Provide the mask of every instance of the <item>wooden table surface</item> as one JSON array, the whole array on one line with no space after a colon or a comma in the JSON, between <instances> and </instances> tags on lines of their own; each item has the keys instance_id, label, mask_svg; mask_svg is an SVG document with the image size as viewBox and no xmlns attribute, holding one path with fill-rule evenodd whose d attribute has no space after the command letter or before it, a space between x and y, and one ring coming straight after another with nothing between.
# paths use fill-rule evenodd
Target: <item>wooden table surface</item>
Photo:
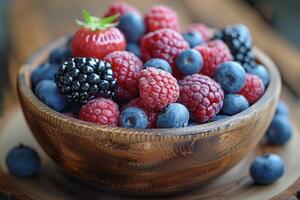
<instances>
[{"instance_id":1,"label":"wooden table surface","mask_svg":"<svg viewBox=\"0 0 300 200\"><path fill-rule=\"evenodd\" d=\"M222 1L218 0L153 0L149 1L129 0L128 2L134 5L144 12L153 4L162 3L174 8L178 13L183 27L192 22L204 22L213 27L222 27L228 24L242 23L248 26L252 32L255 44L264 50L275 60L282 74L284 85L282 97L292 106L294 120L300 120L300 103L298 97L300 94L300 87L298 86L300 75L300 70L298 70L298 63L300 63L300 51L295 47L284 39L274 30L250 7L242 1L234 0ZM91 0L87 1L77 0L53 0L49 1L33 0L23 0L21 1L13 0L10 2L9 13L10 19L9 23L10 33L10 45L9 73L10 87L1 95L4 97L3 106L5 111L0 120L0 127L3 122L5 117L16 105L17 100L15 91L16 79L16 74L19 67L36 49L59 37L75 31L77 27L74 20L81 18L81 9L85 8L91 11L92 14L101 16L104 11L112 1L108 0ZM297 191L300 190L300 179L296 183L280 196L276 199L298 199ZM16 189L9 184L0 187L0 191L11 192L15 193ZM14 199L22 199L22 194L20 194Z\"/></svg>"}]
</instances>

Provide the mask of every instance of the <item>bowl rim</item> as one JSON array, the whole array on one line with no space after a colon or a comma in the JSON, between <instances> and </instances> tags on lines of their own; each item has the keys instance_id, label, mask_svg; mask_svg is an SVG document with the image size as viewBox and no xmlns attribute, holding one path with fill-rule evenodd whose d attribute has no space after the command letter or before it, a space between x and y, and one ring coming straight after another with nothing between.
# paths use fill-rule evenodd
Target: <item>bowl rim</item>
<instances>
[{"instance_id":1,"label":"bowl rim","mask_svg":"<svg viewBox=\"0 0 300 200\"><path fill-rule=\"evenodd\" d=\"M73 127L74 130L83 129L94 131L100 131L105 132L108 134L121 134L147 136L163 139L168 138L178 139L183 137L199 135L202 137L208 137L217 134L221 134L230 128L231 129L236 129L243 126L247 122L249 118L256 116L258 112L262 111L264 105L273 100L275 96L279 95L281 87L281 78L277 68L273 61L261 50L254 46L253 51L256 59L265 66L269 73L269 78L270 80L267 88L263 96L256 102L247 109L237 114L218 121L211 122L189 127L175 128L136 129L132 129L120 127L112 127L99 125L67 116L52 109L38 99L33 92L30 86L30 79L28 77L32 72L34 68L48 57L50 51L61 46L67 41L65 37L54 41L36 51L27 61L27 62L20 67L17 79L17 86L19 99L26 98L31 104L31 106L35 107L40 114L45 112L48 117L49 122L59 121L66 124L67 127ZM39 57L45 58L43 60ZM26 74L28 79L26 81ZM72 133L76 135L76 132ZM222 130L225 126L226 128Z\"/></svg>"}]
</instances>

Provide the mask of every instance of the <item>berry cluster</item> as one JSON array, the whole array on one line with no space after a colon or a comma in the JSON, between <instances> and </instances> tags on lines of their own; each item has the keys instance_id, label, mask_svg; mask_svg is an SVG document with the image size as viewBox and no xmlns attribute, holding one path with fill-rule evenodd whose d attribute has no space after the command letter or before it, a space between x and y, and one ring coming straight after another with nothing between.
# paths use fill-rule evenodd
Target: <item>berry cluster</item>
<instances>
[{"instance_id":1,"label":"berry cluster","mask_svg":"<svg viewBox=\"0 0 300 200\"><path fill-rule=\"evenodd\" d=\"M103 18L93 16L87 11L83 11L84 21L76 21L81 27L73 34L64 47L57 48L51 52L48 62L36 68L33 72L31 77L33 90L38 98L51 108L66 115L76 117L82 120L102 125L115 126L130 128L177 128L219 120L243 111L258 100L262 96L269 81L268 71L261 65L255 64L252 52L252 41L249 30L244 25L229 26L214 32L202 23L193 24L180 33L179 18L175 10L161 5L152 7L143 17L136 7L123 2L116 2L109 7Z\"/></svg>"}]
</instances>

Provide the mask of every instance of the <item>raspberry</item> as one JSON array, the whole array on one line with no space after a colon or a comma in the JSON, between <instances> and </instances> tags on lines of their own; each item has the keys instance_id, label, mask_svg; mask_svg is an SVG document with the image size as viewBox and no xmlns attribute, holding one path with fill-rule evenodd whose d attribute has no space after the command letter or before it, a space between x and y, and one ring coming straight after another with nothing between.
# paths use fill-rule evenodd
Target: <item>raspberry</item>
<instances>
[{"instance_id":1,"label":"raspberry","mask_svg":"<svg viewBox=\"0 0 300 200\"><path fill-rule=\"evenodd\" d=\"M215 72L219 64L221 64L227 61L231 61L233 59L229 49L226 45L225 43L220 40L214 40L216 41L211 41L202 45L196 46L195 49L201 53L203 60L203 67L201 71L202 74L209 76L212 78L215 76Z\"/></svg>"},{"instance_id":2,"label":"raspberry","mask_svg":"<svg viewBox=\"0 0 300 200\"><path fill-rule=\"evenodd\" d=\"M116 94L118 99L123 100L128 100L138 96L138 82L140 74L140 72L143 68L143 64L141 60L132 53L125 51L116 51L112 53L111 53L104 58L105 61L111 63L115 78L117 79L117 89Z\"/></svg>"},{"instance_id":3,"label":"raspberry","mask_svg":"<svg viewBox=\"0 0 300 200\"><path fill-rule=\"evenodd\" d=\"M178 16L176 12L170 8L166 6L161 5L157 5L157 6L152 7L150 11L145 15L145 22L147 29L148 32L152 32L157 30L167 28L172 29L175 31L179 32L180 29Z\"/></svg>"},{"instance_id":4,"label":"raspberry","mask_svg":"<svg viewBox=\"0 0 300 200\"><path fill-rule=\"evenodd\" d=\"M239 93L240 94L244 96L248 101L251 105L252 104L258 100L263 94L265 90L265 88L262 80L256 75L251 74L247 74L246 77L246 82L245 84Z\"/></svg>"},{"instance_id":5,"label":"raspberry","mask_svg":"<svg viewBox=\"0 0 300 200\"><path fill-rule=\"evenodd\" d=\"M141 71L141 75L139 81L139 85L140 97L144 106L145 106L149 109L161 110L165 107L170 103L176 102L179 95L179 87L175 78L169 73L165 71L155 68L149 67L146 69Z\"/></svg>"},{"instance_id":6,"label":"raspberry","mask_svg":"<svg viewBox=\"0 0 300 200\"><path fill-rule=\"evenodd\" d=\"M139 12L136 8L131 5L126 3L126 2L121 1L117 1L111 5L108 10L104 16L105 17L111 16L116 14L120 14L119 18L120 17L124 15L124 14L132 12L139 13Z\"/></svg>"},{"instance_id":7,"label":"raspberry","mask_svg":"<svg viewBox=\"0 0 300 200\"><path fill-rule=\"evenodd\" d=\"M149 109L143 105L141 99L139 98L135 98L137 99L132 99L129 103L123 106L121 110L122 111L127 108L130 107L137 107L143 110L146 114L148 119L148 123L147 128L156 128L156 123L159 112L154 110Z\"/></svg>"},{"instance_id":8,"label":"raspberry","mask_svg":"<svg viewBox=\"0 0 300 200\"><path fill-rule=\"evenodd\" d=\"M224 93L219 84L208 76L198 74L194 74L185 77L180 83L180 95L178 101L186 106L190 112L193 119L200 123L206 122L214 118L219 112L223 105Z\"/></svg>"},{"instance_id":9,"label":"raspberry","mask_svg":"<svg viewBox=\"0 0 300 200\"><path fill-rule=\"evenodd\" d=\"M187 32L190 31L195 31L200 33L205 41L208 41L212 36L212 32L205 24L201 23L195 23L190 25L189 25L186 30Z\"/></svg>"},{"instance_id":10,"label":"raspberry","mask_svg":"<svg viewBox=\"0 0 300 200\"><path fill-rule=\"evenodd\" d=\"M145 62L150 59L153 58L161 58L165 60L171 65L173 74L177 78L179 73L176 69L176 63L175 65L177 55L184 50L187 50L189 47L189 45L180 34L173 30L169 29L161 29L147 34L142 38L141 45L141 50L142 58Z\"/></svg>"},{"instance_id":11,"label":"raspberry","mask_svg":"<svg viewBox=\"0 0 300 200\"><path fill-rule=\"evenodd\" d=\"M109 99L102 98L98 98L87 102L87 104L83 105L79 113L79 118L84 121L91 122L102 125L108 125L114 127L116 127L118 123L119 119L119 112L118 105L113 101Z\"/></svg>"}]
</instances>

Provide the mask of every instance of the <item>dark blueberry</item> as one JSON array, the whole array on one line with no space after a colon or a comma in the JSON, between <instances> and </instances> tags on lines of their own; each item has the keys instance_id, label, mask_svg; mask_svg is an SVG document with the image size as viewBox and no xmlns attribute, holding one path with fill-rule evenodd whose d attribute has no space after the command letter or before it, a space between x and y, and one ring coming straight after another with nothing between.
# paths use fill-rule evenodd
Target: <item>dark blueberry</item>
<instances>
[{"instance_id":1,"label":"dark blueberry","mask_svg":"<svg viewBox=\"0 0 300 200\"><path fill-rule=\"evenodd\" d=\"M56 74L58 69L58 66L53 64L52 65L48 64L43 64L35 69L32 73L31 78L32 83L32 87L35 88L35 87L40 81L45 80L54 80Z\"/></svg>"},{"instance_id":2,"label":"dark blueberry","mask_svg":"<svg viewBox=\"0 0 300 200\"><path fill-rule=\"evenodd\" d=\"M171 103L160 113L157 119L157 127L160 128L175 128L184 127L188 125L189 119L189 112L187 108L183 105L178 103Z\"/></svg>"},{"instance_id":3,"label":"dark blueberry","mask_svg":"<svg viewBox=\"0 0 300 200\"><path fill-rule=\"evenodd\" d=\"M49 56L49 63L54 64L61 64L72 56L70 48L63 47L61 48L57 48L52 51Z\"/></svg>"},{"instance_id":4,"label":"dark blueberry","mask_svg":"<svg viewBox=\"0 0 300 200\"><path fill-rule=\"evenodd\" d=\"M118 27L122 32L125 35L126 41L131 42L139 42L141 38L144 34L146 29L145 26L144 21L140 14L139 14L135 12L130 12L121 16Z\"/></svg>"},{"instance_id":5,"label":"dark blueberry","mask_svg":"<svg viewBox=\"0 0 300 200\"><path fill-rule=\"evenodd\" d=\"M273 154L269 153L271 154L267 154L260 156L256 157L256 158L252 163L250 169L250 173L252 178L256 184L263 185L270 184L274 182L284 175L285 167L284 161L277 155Z\"/></svg>"},{"instance_id":6,"label":"dark blueberry","mask_svg":"<svg viewBox=\"0 0 300 200\"><path fill-rule=\"evenodd\" d=\"M147 127L148 120L146 114L142 109L134 107L129 107L127 108L121 112L120 117L120 125L121 127L130 128L138 128L143 129Z\"/></svg>"},{"instance_id":7,"label":"dark blueberry","mask_svg":"<svg viewBox=\"0 0 300 200\"><path fill-rule=\"evenodd\" d=\"M284 143L288 142L291 137L292 133L292 125L289 118L286 116L282 115L278 114L280 115L275 115L266 133L266 135L267 139L270 144L281 145L286 144Z\"/></svg>"},{"instance_id":8,"label":"dark blueberry","mask_svg":"<svg viewBox=\"0 0 300 200\"><path fill-rule=\"evenodd\" d=\"M243 67L239 64L235 62L234 62L229 61L219 65L217 69L215 79L221 86L225 93L236 93L240 91L244 85L246 80L246 73Z\"/></svg>"},{"instance_id":9,"label":"dark blueberry","mask_svg":"<svg viewBox=\"0 0 300 200\"><path fill-rule=\"evenodd\" d=\"M41 164L39 156L35 150L29 147L28 147L21 145L20 146L13 148L8 154L6 158L6 164L9 171L12 175L20 177L29 177L33 176L37 174L40 168Z\"/></svg>"},{"instance_id":10,"label":"dark blueberry","mask_svg":"<svg viewBox=\"0 0 300 200\"><path fill-rule=\"evenodd\" d=\"M55 82L48 80L44 80L40 82L39 83L36 87L36 88L35 92L38 98L44 103L51 108L59 112L61 112L66 106L66 101L65 97L61 94L55 83Z\"/></svg>"},{"instance_id":11,"label":"dark blueberry","mask_svg":"<svg viewBox=\"0 0 300 200\"><path fill-rule=\"evenodd\" d=\"M222 120L230 116L226 115L223 115L219 114L220 115L216 115L211 121L215 121Z\"/></svg>"},{"instance_id":12,"label":"dark blueberry","mask_svg":"<svg viewBox=\"0 0 300 200\"><path fill-rule=\"evenodd\" d=\"M244 96L236 94L226 94L223 101L222 113L226 115L234 115L241 112L245 110L249 107L249 104L247 100Z\"/></svg>"},{"instance_id":13,"label":"dark blueberry","mask_svg":"<svg viewBox=\"0 0 300 200\"><path fill-rule=\"evenodd\" d=\"M140 47L138 43L128 43L126 46L126 51L128 51L134 54L136 54L134 55L140 58L141 56L141 52Z\"/></svg>"},{"instance_id":14,"label":"dark blueberry","mask_svg":"<svg viewBox=\"0 0 300 200\"><path fill-rule=\"evenodd\" d=\"M199 32L193 31L188 31L190 32L183 33L182 35L184 39L184 40L188 42L190 46L190 48L192 48L198 45L200 45L204 43L204 40L202 36Z\"/></svg>"},{"instance_id":15,"label":"dark blueberry","mask_svg":"<svg viewBox=\"0 0 300 200\"><path fill-rule=\"evenodd\" d=\"M190 75L195 74L200 72L203 66L203 60L201 54L197 51L193 49L190 49L183 51L177 56L176 61L176 66L179 71L183 74L186 75Z\"/></svg>"},{"instance_id":16,"label":"dark blueberry","mask_svg":"<svg viewBox=\"0 0 300 200\"><path fill-rule=\"evenodd\" d=\"M258 64L251 67L247 68L247 73L254 74L260 77L263 82L265 86L267 86L269 82L269 74L266 68L263 66L259 64Z\"/></svg>"},{"instance_id":17,"label":"dark blueberry","mask_svg":"<svg viewBox=\"0 0 300 200\"><path fill-rule=\"evenodd\" d=\"M148 67L151 67L163 70L168 72L172 74L172 70L170 65L166 60L158 58L153 58L144 63L144 69Z\"/></svg>"},{"instance_id":18,"label":"dark blueberry","mask_svg":"<svg viewBox=\"0 0 300 200\"><path fill-rule=\"evenodd\" d=\"M285 102L281 100L280 100L277 105L276 111L275 114L278 115L280 114L281 115L289 116L290 114L289 108Z\"/></svg>"}]
</instances>

